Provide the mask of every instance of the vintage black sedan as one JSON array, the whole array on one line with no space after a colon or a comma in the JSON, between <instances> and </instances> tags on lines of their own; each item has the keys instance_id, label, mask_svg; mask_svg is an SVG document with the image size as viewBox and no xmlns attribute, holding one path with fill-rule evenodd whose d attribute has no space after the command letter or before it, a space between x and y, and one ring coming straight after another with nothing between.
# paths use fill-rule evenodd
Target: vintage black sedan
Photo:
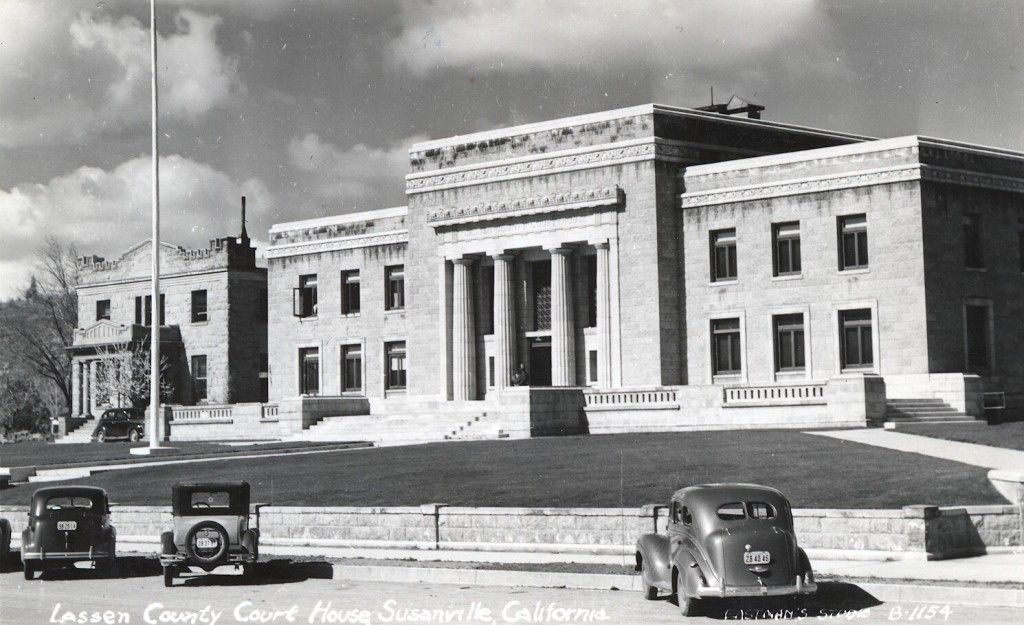
<instances>
[{"instance_id":1,"label":"vintage black sedan","mask_svg":"<svg viewBox=\"0 0 1024 625\"><path fill-rule=\"evenodd\" d=\"M251 581L255 575L255 565L258 558L259 529L258 525L260 504L256 505L256 527L250 527L250 485L246 482L233 482L177 483L172 488L172 501L173 529L162 534L160 560L163 570L165 586L171 587L175 578L187 567L194 566L209 572L222 565L241 566L246 579Z\"/></svg>"},{"instance_id":2,"label":"vintage black sedan","mask_svg":"<svg viewBox=\"0 0 1024 625\"><path fill-rule=\"evenodd\" d=\"M744 484L710 484L684 488L674 493L670 502L667 533L644 534L636 543L636 569L640 571L645 597L654 600L660 592L676 594L682 615L694 615L702 598L787 597L792 604L816 590L812 569L806 554L796 543L790 502L778 490L763 486Z\"/></svg>"},{"instance_id":3,"label":"vintage black sedan","mask_svg":"<svg viewBox=\"0 0 1024 625\"><path fill-rule=\"evenodd\" d=\"M113 571L116 561L116 531L110 522L110 504L106 493L102 488L86 486L55 486L37 489L30 500L28 524L22 534L21 558L23 562L25 579L32 580L36 570L73 566L76 562L91 561L96 568Z\"/></svg>"},{"instance_id":4,"label":"vintage black sedan","mask_svg":"<svg viewBox=\"0 0 1024 625\"><path fill-rule=\"evenodd\" d=\"M143 410L136 408L113 408L104 411L97 424L92 435L93 439L99 442L104 442L112 440L127 440L131 442L139 441L145 435L145 414Z\"/></svg>"}]
</instances>

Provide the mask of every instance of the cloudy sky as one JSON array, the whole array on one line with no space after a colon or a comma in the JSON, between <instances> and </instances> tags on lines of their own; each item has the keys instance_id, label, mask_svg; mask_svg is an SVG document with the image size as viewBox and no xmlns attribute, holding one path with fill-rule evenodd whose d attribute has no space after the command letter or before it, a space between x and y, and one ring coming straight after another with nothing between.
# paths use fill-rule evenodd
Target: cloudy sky
<instances>
[{"instance_id":1,"label":"cloudy sky","mask_svg":"<svg viewBox=\"0 0 1024 625\"><path fill-rule=\"evenodd\" d=\"M238 231L239 195L248 196L250 234L262 243L274 223L403 204L408 145L416 141L651 102L697 107L735 94L766 106L765 119L884 137L923 134L1024 151L1024 0L473 0L437 2L385 0L158 0L162 240L193 247ZM49 233L76 245L80 252L112 257L150 235L149 0L0 0L0 300L17 295L26 285L36 249Z\"/></svg>"}]
</instances>

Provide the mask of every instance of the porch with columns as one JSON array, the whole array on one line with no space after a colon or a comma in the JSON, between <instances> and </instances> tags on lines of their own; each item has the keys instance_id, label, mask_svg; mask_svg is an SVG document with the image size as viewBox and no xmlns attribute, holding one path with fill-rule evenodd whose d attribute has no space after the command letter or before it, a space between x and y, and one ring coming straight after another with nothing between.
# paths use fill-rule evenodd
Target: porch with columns
<instances>
[{"instance_id":1,"label":"porch with columns","mask_svg":"<svg viewBox=\"0 0 1024 625\"><path fill-rule=\"evenodd\" d=\"M450 335L449 367L444 368L451 401L473 401L498 396L514 383L518 364L528 364L531 386L546 386L549 374L551 387L578 387L613 388L617 372L613 371L613 263L611 258L614 245L606 241L561 243L551 245L462 253L445 257L445 296L447 319L441 332ZM535 346L550 347L550 371L537 369L546 363L534 361Z\"/></svg>"}]
</instances>

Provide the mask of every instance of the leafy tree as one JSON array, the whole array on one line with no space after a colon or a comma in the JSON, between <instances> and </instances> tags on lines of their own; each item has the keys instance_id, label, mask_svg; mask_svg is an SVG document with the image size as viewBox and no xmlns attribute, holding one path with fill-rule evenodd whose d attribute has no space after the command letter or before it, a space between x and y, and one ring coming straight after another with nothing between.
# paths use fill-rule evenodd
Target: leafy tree
<instances>
[{"instance_id":1,"label":"leafy tree","mask_svg":"<svg viewBox=\"0 0 1024 625\"><path fill-rule=\"evenodd\" d=\"M20 431L44 433L48 431L51 413L40 390L31 378L20 375L6 363L0 363L0 427L5 435L10 432Z\"/></svg>"}]
</instances>

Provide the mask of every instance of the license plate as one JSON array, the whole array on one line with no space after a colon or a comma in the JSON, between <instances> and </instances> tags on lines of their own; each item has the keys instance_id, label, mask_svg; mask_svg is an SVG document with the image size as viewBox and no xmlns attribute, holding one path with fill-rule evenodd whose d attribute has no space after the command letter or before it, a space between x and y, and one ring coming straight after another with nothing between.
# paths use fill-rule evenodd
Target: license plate
<instances>
[{"instance_id":1,"label":"license plate","mask_svg":"<svg viewBox=\"0 0 1024 625\"><path fill-rule=\"evenodd\" d=\"M755 551L751 552L744 552L743 559L745 565L751 565L766 564L770 563L770 553L766 551Z\"/></svg>"},{"instance_id":2,"label":"license plate","mask_svg":"<svg viewBox=\"0 0 1024 625\"><path fill-rule=\"evenodd\" d=\"M202 549L212 549L217 547L218 543L217 539L203 538L197 538L196 543L196 547Z\"/></svg>"},{"instance_id":3,"label":"license plate","mask_svg":"<svg viewBox=\"0 0 1024 625\"><path fill-rule=\"evenodd\" d=\"M57 529L60 531L71 531L77 529L77 521L57 521Z\"/></svg>"}]
</instances>

